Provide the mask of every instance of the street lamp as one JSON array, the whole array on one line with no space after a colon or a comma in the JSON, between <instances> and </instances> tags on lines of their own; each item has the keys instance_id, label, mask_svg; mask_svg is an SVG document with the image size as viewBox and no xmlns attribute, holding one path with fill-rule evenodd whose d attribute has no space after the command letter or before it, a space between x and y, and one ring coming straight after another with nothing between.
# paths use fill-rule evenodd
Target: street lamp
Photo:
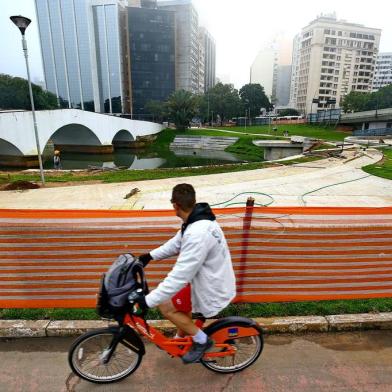
<instances>
[{"instance_id":1,"label":"street lamp","mask_svg":"<svg viewBox=\"0 0 392 392\"><path fill-rule=\"evenodd\" d=\"M42 160L39 141L37 125L33 95L30 77L30 72L29 68L28 57L27 44L25 38L25 31L31 22L31 19L18 15L20 16L11 16L10 18L13 23L18 27L21 33L22 37L22 47L24 54L26 64L28 80L29 91L33 118L36 144L39 163L41 179L42 184L44 187L45 183Z\"/></svg>"}]
</instances>

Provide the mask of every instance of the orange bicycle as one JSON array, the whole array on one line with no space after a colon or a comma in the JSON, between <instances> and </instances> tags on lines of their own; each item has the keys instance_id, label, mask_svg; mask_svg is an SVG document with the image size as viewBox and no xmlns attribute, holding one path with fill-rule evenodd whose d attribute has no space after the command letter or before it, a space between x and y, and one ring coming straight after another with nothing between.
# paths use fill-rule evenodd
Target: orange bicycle
<instances>
[{"instance_id":1,"label":"orange bicycle","mask_svg":"<svg viewBox=\"0 0 392 392\"><path fill-rule=\"evenodd\" d=\"M120 325L88 332L80 336L71 346L68 358L70 366L74 373L88 381L96 383L110 383L122 380L134 372L140 364L145 353L145 347L140 335L146 338L173 357L181 357L189 350L192 344L192 337L176 338L168 338L147 323L144 313L137 304L133 304L121 319L117 319ZM220 373L232 373L240 371L252 365L259 357L263 349L263 340L262 329L255 321L247 318L234 316L222 318L203 328L206 319L200 315L196 320L196 325L200 328L216 343L201 359L200 363L212 371Z\"/></svg>"}]
</instances>

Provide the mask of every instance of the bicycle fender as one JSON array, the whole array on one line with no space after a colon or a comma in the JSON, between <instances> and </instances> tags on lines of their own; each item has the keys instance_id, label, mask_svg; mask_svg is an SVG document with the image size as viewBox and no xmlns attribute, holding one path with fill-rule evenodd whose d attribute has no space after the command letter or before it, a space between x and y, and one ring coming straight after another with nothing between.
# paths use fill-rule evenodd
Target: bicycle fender
<instances>
[{"instance_id":1,"label":"bicycle fender","mask_svg":"<svg viewBox=\"0 0 392 392\"><path fill-rule=\"evenodd\" d=\"M225 327L233 326L250 327L254 328L259 331L261 336L263 332L262 329L256 321L248 318L237 316L231 316L217 320L202 330L208 335L210 335L214 333L218 330Z\"/></svg>"},{"instance_id":2,"label":"bicycle fender","mask_svg":"<svg viewBox=\"0 0 392 392\"><path fill-rule=\"evenodd\" d=\"M123 326L119 328L117 327L112 327L115 329L120 332L120 337L124 344L129 348L137 353L142 355L142 357L145 353L145 347L143 342L138 334L131 328L127 326Z\"/></svg>"}]
</instances>

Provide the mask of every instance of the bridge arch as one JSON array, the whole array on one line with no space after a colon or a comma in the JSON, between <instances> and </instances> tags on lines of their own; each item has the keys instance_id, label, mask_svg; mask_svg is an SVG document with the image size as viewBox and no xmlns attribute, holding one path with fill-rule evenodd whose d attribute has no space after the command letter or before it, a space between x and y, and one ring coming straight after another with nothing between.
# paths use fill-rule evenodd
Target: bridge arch
<instances>
[{"instance_id":1,"label":"bridge arch","mask_svg":"<svg viewBox=\"0 0 392 392\"><path fill-rule=\"evenodd\" d=\"M24 155L22 151L13 144L5 140L0 138L0 156L4 155L7 156L22 156Z\"/></svg>"},{"instance_id":2,"label":"bridge arch","mask_svg":"<svg viewBox=\"0 0 392 392\"><path fill-rule=\"evenodd\" d=\"M99 139L93 131L89 128L81 124L76 123L72 123L63 126L59 128L53 133L49 137L45 144L51 139L55 145L80 145L99 146L102 144Z\"/></svg>"},{"instance_id":3,"label":"bridge arch","mask_svg":"<svg viewBox=\"0 0 392 392\"><path fill-rule=\"evenodd\" d=\"M118 148L125 147L129 147L135 140L135 139L131 132L125 129L122 129L115 134L112 140L112 145L115 147L120 147Z\"/></svg>"}]
</instances>

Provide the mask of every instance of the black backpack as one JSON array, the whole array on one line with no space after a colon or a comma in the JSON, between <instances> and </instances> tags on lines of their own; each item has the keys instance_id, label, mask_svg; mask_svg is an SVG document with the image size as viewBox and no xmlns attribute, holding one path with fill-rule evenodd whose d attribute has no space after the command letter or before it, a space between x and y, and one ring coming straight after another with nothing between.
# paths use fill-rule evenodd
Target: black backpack
<instances>
[{"instance_id":1,"label":"black backpack","mask_svg":"<svg viewBox=\"0 0 392 392\"><path fill-rule=\"evenodd\" d=\"M141 288L144 294L148 294L148 289L143 267L143 264L134 256L130 254L121 254L111 266L107 273L102 275L100 290L98 294L97 305L97 312L101 317L108 318L112 318L118 316L122 316L127 310L129 305L128 300L129 293L137 289Z\"/></svg>"}]
</instances>

